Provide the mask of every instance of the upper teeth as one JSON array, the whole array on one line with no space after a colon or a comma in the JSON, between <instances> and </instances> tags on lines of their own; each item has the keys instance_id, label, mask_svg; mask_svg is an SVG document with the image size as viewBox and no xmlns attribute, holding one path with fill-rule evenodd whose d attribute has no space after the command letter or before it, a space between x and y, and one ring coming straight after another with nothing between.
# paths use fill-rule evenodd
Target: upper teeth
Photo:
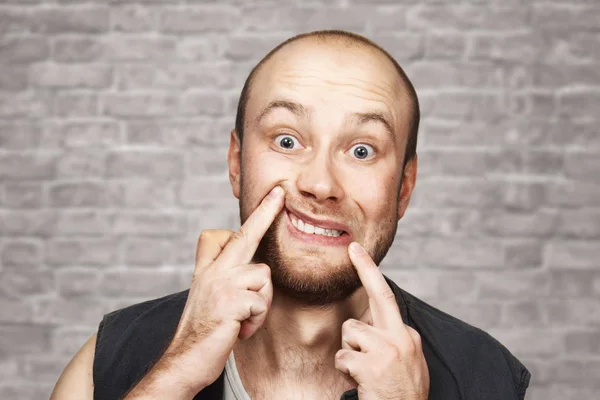
<instances>
[{"instance_id":1,"label":"upper teeth","mask_svg":"<svg viewBox=\"0 0 600 400\"><path fill-rule=\"evenodd\" d=\"M339 237L344 231L332 229L327 229L319 227L314 226L308 223L301 220L294 215L290 214L291 221L294 226L301 231L311 234L316 234L335 237Z\"/></svg>"}]
</instances>

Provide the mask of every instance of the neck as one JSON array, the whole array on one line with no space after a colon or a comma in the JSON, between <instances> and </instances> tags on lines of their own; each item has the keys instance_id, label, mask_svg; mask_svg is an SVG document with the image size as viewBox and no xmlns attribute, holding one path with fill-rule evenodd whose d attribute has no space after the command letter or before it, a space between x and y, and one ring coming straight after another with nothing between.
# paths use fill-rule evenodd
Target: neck
<instances>
[{"instance_id":1,"label":"neck","mask_svg":"<svg viewBox=\"0 0 600 400\"><path fill-rule=\"evenodd\" d=\"M333 366L335 353L341 348L341 326L344 321L350 318L359 319L368 306L368 298L362 286L350 297L342 301L324 306L313 306L309 307L292 298L286 296L275 289L272 304L265 322L250 339L238 341L234 349L234 353L237 359L238 354L247 362L255 363L275 374L281 371L300 371L304 368L314 371L321 366ZM256 358L257 353L262 356Z\"/></svg>"}]
</instances>

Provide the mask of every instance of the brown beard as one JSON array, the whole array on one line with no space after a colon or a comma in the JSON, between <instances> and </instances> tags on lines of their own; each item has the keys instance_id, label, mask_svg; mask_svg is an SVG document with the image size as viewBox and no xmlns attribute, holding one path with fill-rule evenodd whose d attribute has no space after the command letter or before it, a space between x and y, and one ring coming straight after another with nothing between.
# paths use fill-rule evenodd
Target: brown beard
<instances>
[{"instance_id":1,"label":"brown beard","mask_svg":"<svg viewBox=\"0 0 600 400\"><path fill-rule=\"evenodd\" d=\"M281 213L269 228L261 240L253 258L253 262L268 264L271 269L271 277L274 291L294 299L307 306L323 306L344 300L351 296L362 284L355 268L350 261L349 256L342 265L332 266L324 257L318 263L313 260L311 265L308 257L290 257L277 239L277 228L285 223L285 216ZM380 227L375 244L366 250L377 266L383 260L394 240L397 228L397 218L390 218L378 225ZM252 211L245 208L245 199L250 198L244 183L243 172L240 180L241 192L239 201L241 223L245 221ZM323 274L309 273L299 274L297 268L313 271L327 269L336 271L323 279ZM310 261L317 258L311 256ZM398 196L395 203L398 204ZM400 190L397 191L399 197Z\"/></svg>"}]
</instances>

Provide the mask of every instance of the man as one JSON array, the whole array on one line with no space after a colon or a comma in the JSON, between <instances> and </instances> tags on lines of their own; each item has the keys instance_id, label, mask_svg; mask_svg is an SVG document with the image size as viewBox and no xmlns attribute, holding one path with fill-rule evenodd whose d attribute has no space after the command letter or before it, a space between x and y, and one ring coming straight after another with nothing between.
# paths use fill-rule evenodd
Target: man
<instances>
[{"instance_id":1,"label":"man","mask_svg":"<svg viewBox=\"0 0 600 400\"><path fill-rule=\"evenodd\" d=\"M377 267L394 240L398 221L404 214L416 183L419 106L413 86L390 54L361 36L339 31L321 31L294 37L271 51L252 71L241 94L235 130L231 132L228 156L229 175L234 195L239 199L242 227L236 232L218 230L202 232L198 241L194 273L190 290L118 310L104 317L97 333L84 345L65 370L54 390L52 399L266 399L270 398L309 399L359 398L363 399L523 399L531 374L504 346L487 334L420 301L383 276Z\"/></svg>"}]
</instances>

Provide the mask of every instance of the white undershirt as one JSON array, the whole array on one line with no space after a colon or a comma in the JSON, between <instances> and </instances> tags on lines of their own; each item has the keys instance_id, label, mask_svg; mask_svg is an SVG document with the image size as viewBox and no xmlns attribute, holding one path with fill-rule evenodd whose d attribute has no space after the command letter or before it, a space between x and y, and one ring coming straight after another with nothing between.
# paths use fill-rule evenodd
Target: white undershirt
<instances>
[{"instance_id":1,"label":"white undershirt","mask_svg":"<svg viewBox=\"0 0 600 400\"><path fill-rule=\"evenodd\" d=\"M226 362L225 369L224 396L224 400L251 400L244 388L237 369L233 352L232 350Z\"/></svg>"}]
</instances>

